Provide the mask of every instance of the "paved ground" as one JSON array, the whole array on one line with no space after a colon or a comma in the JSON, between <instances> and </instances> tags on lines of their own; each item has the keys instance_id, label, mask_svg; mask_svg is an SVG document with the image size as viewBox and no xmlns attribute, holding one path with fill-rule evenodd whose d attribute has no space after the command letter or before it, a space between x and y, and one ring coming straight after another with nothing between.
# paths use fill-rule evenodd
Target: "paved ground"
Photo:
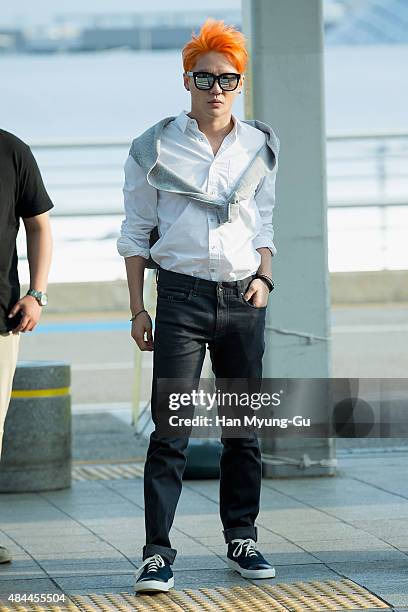
<instances>
[{"instance_id":1,"label":"paved ground","mask_svg":"<svg viewBox=\"0 0 408 612\"><path fill-rule=\"evenodd\" d=\"M376 594L395 610L408 610L408 451L405 439L375 440L337 440L339 465L337 477L282 480L264 480L259 522L259 546L276 567L277 575L269 584L349 578ZM32 494L0 495L0 543L10 547L15 558L12 564L0 566L0 601L13 592L75 594L132 592L134 571L140 562L144 535L142 479L138 477L131 479L74 481L70 490ZM22 339L20 359L64 359L72 364L74 412L73 421L73 456L76 462L142 461L146 447L146 439L136 437L130 422L130 409L134 347L129 338L126 313L118 313L108 319L103 316L44 317L42 330ZM338 308L333 310L332 372L334 376L405 377L408 364L408 305L391 305L386 307ZM225 566L225 552L218 515L218 481L186 481L173 530L173 545L180 551L174 566L177 589L249 584ZM144 386L147 400L150 384L150 355L145 353Z\"/></svg>"},{"instance_id":2,"label":"paved ground","mask_svg":"<svg viewBox=\"0 0 408 612\"><path fill-rule=\"evenodd\" d=\"M276 568L276 578L268 581L272 584L304 581L349 578L377 595L395 609L408 608L408 506L407 453L390 453L382 456L342 456L337 477L284 480L264 480L260 515L258 521L260 547ZM1 540L13 550L14 563L0 566L0 592L3 599L11 592L80 594L132 592L133 574L140 560L140 551L143 544L143 509L142 478L75 482L70 490L32 494L2 494L0 512ZM247 585L245 581L225 566L225 552L218 515L218 481L200 481L186 481L172 533L172 543L179 551L174 567L177 589L219 586Z\"/></svg>"}]
</instances>

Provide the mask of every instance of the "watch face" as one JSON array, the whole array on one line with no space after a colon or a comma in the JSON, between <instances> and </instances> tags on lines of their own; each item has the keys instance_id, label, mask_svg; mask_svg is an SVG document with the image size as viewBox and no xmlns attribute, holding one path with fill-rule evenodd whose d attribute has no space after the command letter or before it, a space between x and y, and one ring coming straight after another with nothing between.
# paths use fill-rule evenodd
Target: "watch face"
<instances>
[{"instance_id":1,"label":"watch face","mask_svg":"<svg viewBox=\"0 0 408 612\"><path fill-rule=\"evenodd\" d=\"M42 306L45 306L46 305L48 301L47 296L46 294L42 294L40 298L40 302Z\"/></svg>"}]
</instances>

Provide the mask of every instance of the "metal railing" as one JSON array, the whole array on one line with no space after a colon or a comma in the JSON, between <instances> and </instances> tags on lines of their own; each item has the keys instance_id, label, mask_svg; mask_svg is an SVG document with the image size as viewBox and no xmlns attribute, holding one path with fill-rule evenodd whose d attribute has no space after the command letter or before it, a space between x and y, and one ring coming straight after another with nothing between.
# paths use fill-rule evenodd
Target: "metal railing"
<instances>
[{"instance_id":1,"label":"metal railing","mask_svg":"<svg viewBox=\"0 0 408 612\"><path fill-rule=\"evenodd\" d=\"M371 186L366 197L348 195L342 198L334 193L334 197L328 197L328 205L332 207L377 206L406 206L408 202L408 133L378 133L368 134L330 135L327 139L327 185L335 189L340 183L347 183L355 193L358 183ZM31 145L39 160L48 187L53 191L70 190L85 190L88 196L97 200L97 193L99 189L112 188L121 191L123 163L130 145L130 141L116 140L109 141L95 140L58 143L37 142ZM121 202L106 211L95 210L93 205L89 209L81 207L81 211L55 210L54 215L68 216L80 214L123 214ZM395 196L389 188L396 181L405 182L404 193ZM377 188L375 197L371 194L374 184ZM70 159L66 165L67 152ZM92 156L87 155L92 150ZM53 155L47 156L47 152Z\"/></svg>"},{"instance_id":2,"label":"metal railing","mask_svg":"<svg viewBox=\"0 0 408 612\"><path fill-rule=\"evenodd\" d=\"M335 207L344 206L406 206L408 202L408 133L388 133L371 134L363 133L332 135L327 138L327 181L328 185L346 181L351 182L354 189L357 183L372 181L376 186L376 197L347 199L342 201L335 198L328 198L328 204ZM353 166L353 173L336 172L336 166L342 168L345 164ZM392 188L399 183L399 194L392 193ZM340 155L334 149L346 149L346 154ZM354 145L354 150L350 152L350 145Z\"/></svg>"},{"instance_id":3,"label":"metal railing","mask_svg":"<svg viewBox=\"0 0 408 612\"><path fill-rule=\"evenodd\" d=\"M380 249L383 254L382 261L385 268L387 241L387 234L390 224L388 213L392 207L408 207L408 133L388 133L361 133L330 135L327 139L327 185L328 205L330 210L367 208L379 211L379 223L376 228L380 233ZM114 140L108 141L97 140L58 143L38 142L31 145L39 163L48 189L53 200L58 204L52 212L55 217L112 216L123 215L122 187L123 183L123 165L128 153L130 141Z\"/></svg>"}]
</instances>

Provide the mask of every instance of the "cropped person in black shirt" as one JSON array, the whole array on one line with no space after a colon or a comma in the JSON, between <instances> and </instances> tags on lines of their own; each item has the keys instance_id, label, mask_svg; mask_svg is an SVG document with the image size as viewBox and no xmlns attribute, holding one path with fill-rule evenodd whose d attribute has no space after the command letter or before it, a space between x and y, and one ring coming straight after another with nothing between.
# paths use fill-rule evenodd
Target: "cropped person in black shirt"
<instances>
[{"instance_id":1,"label":"cropped person in black shirt","mask_svg":"<svg viewBox=\"0 0 408 612\"><path fill-rule=\"evenodd\" d=\"M32 331L36 326L40 318L42 308L47 302L46 290L52 250L52 241L48 213L53 206L44 186L38 167L29 147L13 134L0 129L0 458L1 460L3 431L11 393L13 378L17 361L20 333ZM30 272L30 287L28 293L20 299L20 287L17 266L17 254L16 241L21 218L24 222L27 240L27 255ZM7 548L0 546L0 563L11 562L11 554Z\"/></svg>"}]
</instances>

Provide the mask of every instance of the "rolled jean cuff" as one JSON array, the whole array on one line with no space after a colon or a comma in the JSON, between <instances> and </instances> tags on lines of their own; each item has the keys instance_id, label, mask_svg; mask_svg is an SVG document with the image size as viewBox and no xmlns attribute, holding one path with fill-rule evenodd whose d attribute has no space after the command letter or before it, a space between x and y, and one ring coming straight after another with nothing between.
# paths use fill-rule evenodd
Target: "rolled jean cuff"
<instances>
[{"instance_id":1,"label":"rolled jean cuff","mask_svg":"<svg viewBox=\"0 0 408 612\"><path fill-rule=\"evenodd\" d=\"M158 554L160 555L172 565L174 561L178 550L163 546L152 544L147 545L143 546L143 561L148 557Z\"/></svg>"},{"instance_id":2,"label":"rolled jean cuff","mask_svg":"<svg viewBox=\"0 0 408 612\"><path fill-rule=\"evenodd\" d=\"M240 526L242 527L237 527L226 529L223 532L224 537L226 544L230 543L233 539L245 539L250 538L257 542L257 526L246 526L248 527Z\"/></svg>"}]
</instances>

